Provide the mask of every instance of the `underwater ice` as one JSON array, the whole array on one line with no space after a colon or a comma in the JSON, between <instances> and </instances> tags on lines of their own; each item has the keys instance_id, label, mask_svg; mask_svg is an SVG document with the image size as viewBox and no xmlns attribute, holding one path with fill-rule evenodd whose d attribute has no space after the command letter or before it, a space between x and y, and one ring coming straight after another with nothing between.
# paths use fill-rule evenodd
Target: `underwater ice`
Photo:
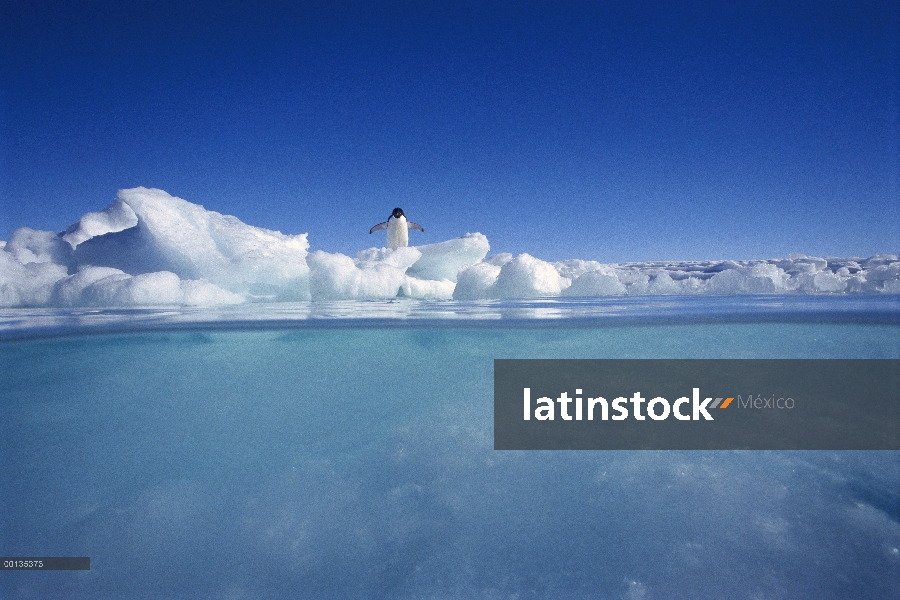
<instances>
[{"instance_id":1,"label":"underwater ice","mask_svg":"<svg viewBox=\"0 0 900 600\"><path fill-rule=\"evenodd\" d=\"M208 210L159 190L139 187L120 191L115 201L103 211L89 213L60 234L23 227L13 232L7 242L0 242L0 307L152 306L165 305L209 306L270 301L383 299L399 297L466 300L567 296L643 295L654 294L900 293L900 261L896 255L879 255L869 258L822 258L793 254L788 258L744 261L691 261L605 264L577 259L551 263L526 254L489 254L487 237L477 232L439 243L398 249L374 248L360 251L355 257L310 250L306 234L291 235L248 225L233 217Z\"/></svg>"}]
</instances>

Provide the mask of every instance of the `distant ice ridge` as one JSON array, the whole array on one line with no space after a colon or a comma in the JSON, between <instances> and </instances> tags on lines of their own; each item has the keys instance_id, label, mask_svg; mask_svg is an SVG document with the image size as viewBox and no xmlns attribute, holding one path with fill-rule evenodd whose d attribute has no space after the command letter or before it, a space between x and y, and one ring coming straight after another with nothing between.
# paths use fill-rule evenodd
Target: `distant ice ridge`
<instances>
[{"instance_id":1,"label":"distant ice ridge","mask_svg":"<svg viewBox=\"0 0 900 600\"><path fill-rule=\"evenodd\" d=\"M510 254L499 254L485 259L460 273L453 299L503 299L548 296L576 296L581 297L618 295L707 294L847 293L900 293L900 262L896 255L879 255L869 258L819 258L796 254L784 259L737 261L688 261L606 264L593 261L573 260L549 263L525 254L514 257Z\"/></svg>"},{"instance_id":2,"label":"distant ice ridge","mask_svg":"<svg viewBox=\"0 0 900 600\"><path fill-rule=\"evenodd\" d=\"M310 250L306 234L290 235L245 224L233 216L219 214L156 189L136 188L120 191L114 203L102 211L87 214L61 234L22 227L0 244L0 307L116 307L174 305L209 306L257 302L377 299L400 297L466 300L566 296L685 294L852 293L857 292L900 293L900 261L896 255L880 255L869 258L818 258L795 254L785 259L742 261L703 261L606 264L575 259L551 264L527 254L486 256L490 249L487 238L479 232L439 243L398 249L372 248L359 252L355 257Z\"/></svg>"}]
</instances>

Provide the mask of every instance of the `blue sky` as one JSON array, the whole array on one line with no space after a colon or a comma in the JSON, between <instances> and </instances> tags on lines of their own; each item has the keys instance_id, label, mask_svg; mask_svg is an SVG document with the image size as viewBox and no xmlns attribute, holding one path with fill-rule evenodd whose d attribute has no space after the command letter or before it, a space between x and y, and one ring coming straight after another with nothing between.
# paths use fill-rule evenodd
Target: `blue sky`
<instances>
[{"instance_id":1,"label":"blue sky","mask_svg":"<svg viewBox=\"0 0 900 600\"><path fill-rule=\"evenodd\" d=\"M19 226L60 231L85 213L107 206L121 187L152 186L252 224L291 233L309 232L311 248L349 254L384 241L366 232L399 205L426 230L411 233L413 243L432 243L477 230L487 235L495 252L526 252L548 260L579 258L606 261L778 257L794 252L842 256L900 252L900 10L896 2L687 3L639 2L102 2L0 1L0 240Z\"/></svg>"}]
</instances>

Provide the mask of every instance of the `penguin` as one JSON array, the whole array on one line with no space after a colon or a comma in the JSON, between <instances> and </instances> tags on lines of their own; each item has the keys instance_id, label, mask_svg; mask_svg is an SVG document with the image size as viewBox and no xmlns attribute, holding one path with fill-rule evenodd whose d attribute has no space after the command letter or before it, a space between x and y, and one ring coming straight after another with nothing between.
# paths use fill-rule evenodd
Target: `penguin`
<instances>
[{"instance_id":1,"label":"penguin","mask_svg":"<svg viewBox=\"0 0 900 600\"><path fill-rule=\"evenodd\" d=\"M425 231L419 224L407 221L402 209L398 207L393 210L391 215L386 222L380 223L374 226L370 230L370 234L383 229L387 229L387 247L391 249L408 246L409 236L408 229L417 229L423 232Z\"/></svg>"}]
</instances>

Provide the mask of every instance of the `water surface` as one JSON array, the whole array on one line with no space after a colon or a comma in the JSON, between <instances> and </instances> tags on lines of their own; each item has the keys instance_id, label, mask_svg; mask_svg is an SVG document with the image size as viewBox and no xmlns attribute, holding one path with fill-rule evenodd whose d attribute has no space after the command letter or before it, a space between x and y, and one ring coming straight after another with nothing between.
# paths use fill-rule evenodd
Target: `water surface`
<instances>
[{"instance_id":1,"label":"water surface","mask_svg":"<svg viewBox=\"0 0 900 600\"><path fill-rule=\"evenodd\" d=\"M3 463L0 482L0 544L4 555L90 555L90 572L2 572L2 597L142 598L894 598L900 594L900 452L500 452L492 450L492 363L495 358L900 358L897 302L885 297L840 299L724 298L719 300L627 299L606 302L430 303L342 303L228 311L4 311L0 348Z\"/></svg>"}]
</instances>

